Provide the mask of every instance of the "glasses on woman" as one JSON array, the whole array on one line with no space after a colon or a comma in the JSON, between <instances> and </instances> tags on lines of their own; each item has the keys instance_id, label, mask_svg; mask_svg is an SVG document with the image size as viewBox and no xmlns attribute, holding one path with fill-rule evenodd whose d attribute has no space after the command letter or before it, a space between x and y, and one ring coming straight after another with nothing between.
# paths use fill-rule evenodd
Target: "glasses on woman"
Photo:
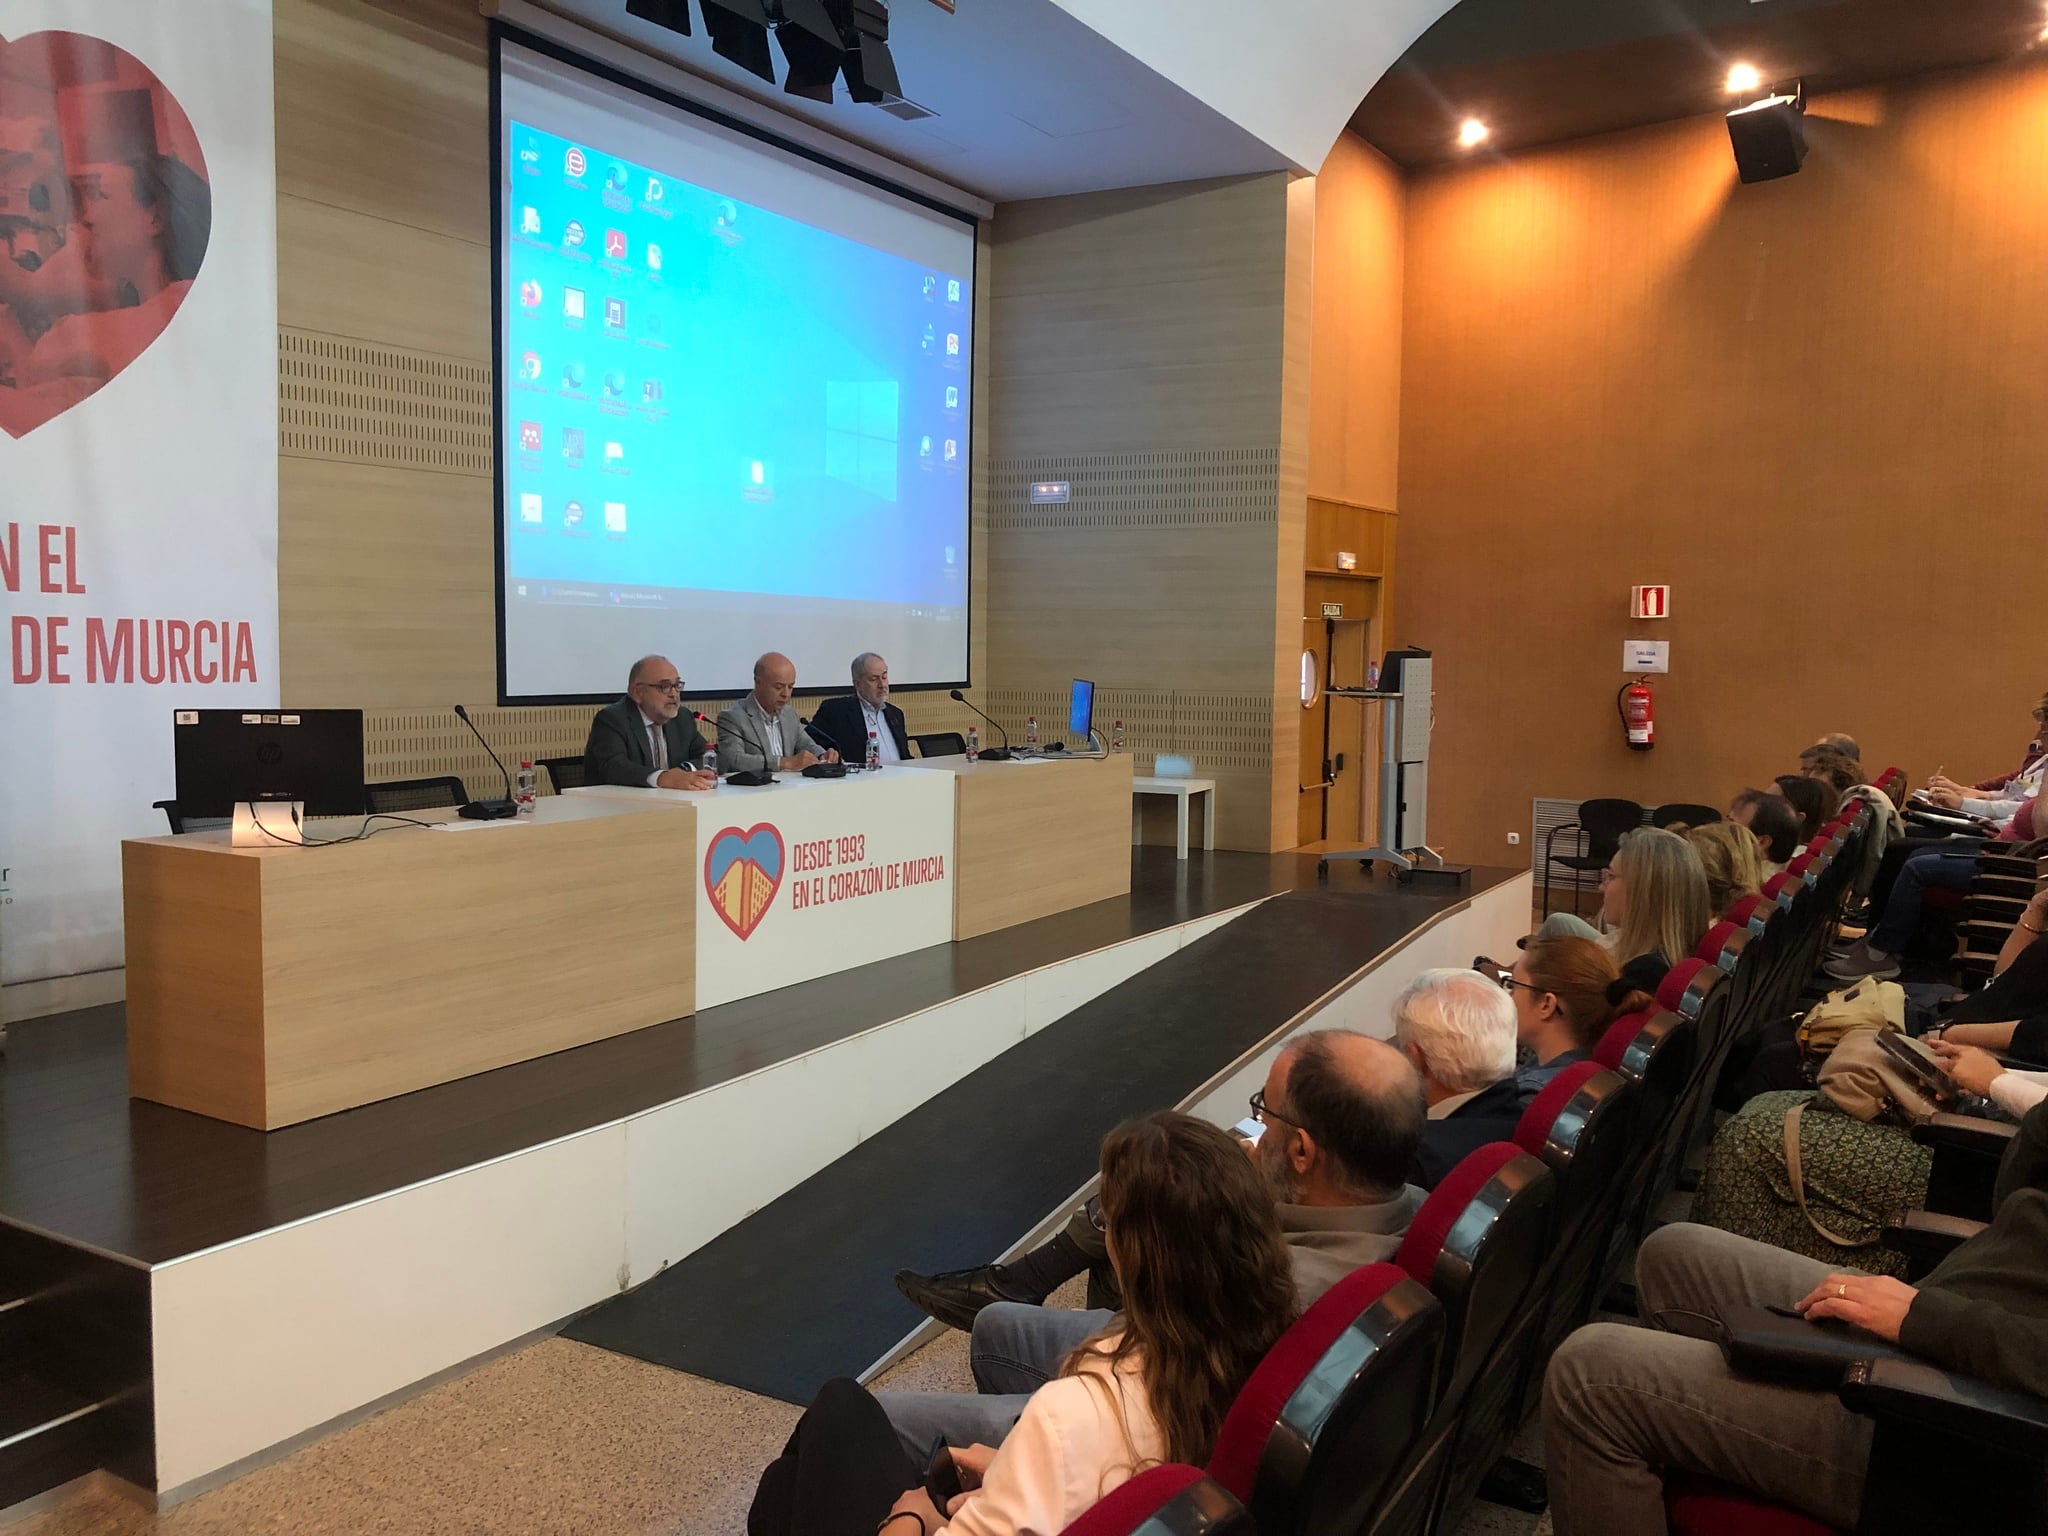
<instances>
[{"instance_id":1,"label":"glasses on woman","mask_svg":"<svg viewBox=\"0 0 2048 1536\"><path fill-rule=\"evenodd\" d=\"M1547 989L1514 978L1510 969L1482 955L1473 961L1473 969L1497 983L1502 989L1510 992L1519 987L1538 995Z\"/></svg>"}]
</instances>

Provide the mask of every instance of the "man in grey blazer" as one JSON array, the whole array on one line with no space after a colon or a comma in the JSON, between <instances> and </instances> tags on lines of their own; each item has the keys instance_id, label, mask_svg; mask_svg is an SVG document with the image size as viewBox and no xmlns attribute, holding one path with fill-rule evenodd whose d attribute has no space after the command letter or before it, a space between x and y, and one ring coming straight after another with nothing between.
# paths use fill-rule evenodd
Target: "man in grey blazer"
<instances>
[{"instance_id":1,"label":"man in grey blazer","mask_svg":"<svg viewBox=\"0 0 2048 1536\"><path fill-rule=\"evenodd\" d=\"M838 750L813 738L789 703L797 676L793 661L779 653L767 653L754 663L754 691L719 714L716 730L719 768L722 774L750 770L798 772L819 761L838 762Z\"/></svg>"},{"instance_id":2,"label":"man in grey blazer","mask_svg":"<svg viewBox=\"0 0 2048 1536\"><path fill-rule=\"evenodd\" d=\"M713 788L717 780L701 768L706 745L692 720L680 719L682 682L674 665L665 656L652 655L639 659L630 670L626 696L600 711L591 724L584 756L585 776L590 784L694 790Z\"/></svg>"}]
</instances>

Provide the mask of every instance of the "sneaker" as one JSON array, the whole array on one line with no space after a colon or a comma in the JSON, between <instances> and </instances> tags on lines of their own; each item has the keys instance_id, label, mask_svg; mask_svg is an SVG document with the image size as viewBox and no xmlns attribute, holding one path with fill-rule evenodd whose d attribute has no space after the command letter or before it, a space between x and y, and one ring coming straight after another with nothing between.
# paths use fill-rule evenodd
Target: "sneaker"
<instances>
[{"instance_id":1,"label":"sneaker","mask_svg":"<svg viewBox=\"0 0 2048 1536\"><path fill-rule=\"evenodd\" d=\"M1865 940L1860 940L1844 955L1828 960L1823 968L1828 976L1840 981L1851 982L1863 979L1888 980L1899 976L1901 968L1896 955L1879 958Z\"/></svg>"}]
</instances>

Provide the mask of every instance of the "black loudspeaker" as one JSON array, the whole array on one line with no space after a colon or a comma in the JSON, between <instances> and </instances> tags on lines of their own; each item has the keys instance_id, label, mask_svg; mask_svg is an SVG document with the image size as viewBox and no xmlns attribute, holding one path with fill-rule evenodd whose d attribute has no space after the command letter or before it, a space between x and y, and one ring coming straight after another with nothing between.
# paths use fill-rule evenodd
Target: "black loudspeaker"
<instances>
[{"instance_id":1,"label":"black loudspeaker","mask_svg":"<svg viewBox=\"0 0 2048 1536\"><path fill-rule=\"evenodd\" d=\"M1741 183L1749 184L1790 176L1800 170L1807 148L1803 132L1803 95L1774 95L1728 113L1727 124Z\"/></svg>"},{"instance_id":2,"label":"black loudspeaker","mask_svg":"<svg viewBox=\"0 0 2048 1536\"><path fill-rule=\"evenodd\" d=\"M704 21L715 53L771 84L776 83L768 34L768 16L762 0L701 0Z\"/></svg>"},{"instance_id":3,"label":"black loudspeaker","mask_svg":"<svg viewBox=\"0 0 2048 1536\"><path fill-rule=\"evenodd\" d=\"M692 33L688 10L688 0L627 0L626 11L630 15L686 36Z\"/></svg>"}]
</instances>

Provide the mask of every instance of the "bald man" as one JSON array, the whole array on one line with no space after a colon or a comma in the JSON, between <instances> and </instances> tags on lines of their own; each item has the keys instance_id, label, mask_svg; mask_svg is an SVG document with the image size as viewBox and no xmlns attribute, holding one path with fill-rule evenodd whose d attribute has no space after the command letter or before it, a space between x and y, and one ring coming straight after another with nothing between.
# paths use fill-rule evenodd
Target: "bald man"
<instances>
[{"instance_id":1,"label":"bald man","mask_svg":"<svg viewBox=\"0 0 2048 1536\"><path fill-rule=\"evenodd\" d=\"M837 750L811 736L790 703L796 680L796 668L789 658L773 651L760 657L753 668L754 688L745 698L720 713L716 725L721 773L747 771L798 772L820 761L838 762Z\"/></svg>"},{"instance_id":2,"label":"bald man","mask_svg":"<svg viewBox=\"0 0 2048 1536\"><path fill-rule=\"evenodd\" d=\"M1424 1079L1400 1049L1358 1033L1333 1030L1299 1035L1280 1051L1251 1107L1265 1128L1253 1153L1274 1195L1290 1255L1299 1305L1305 1308L1353 1269L1392 1259L1425 1196L1405 1179L1422 1146L1426 1122ZM1108 1252L1090 1217L1092 1204L1051 1241L1014 1261L932 1276L898 1274L897 1286L932 1317L972 1331L971 1363L978 1394L887 1392L877 1394L903 1442L921 1460L939 1433L952 1445L1000 1443L1031 1393L1051 1377L1072 1348L1110 1321L1107 1308L1079 1311L1041 1305L1057 1285L1086 1269L1094 1272L1090 1301L1121 1300L1101 1293Z\"/></svg>"},{"instance_id":3,"label":"bald man","mask_svg":"<svg viewBox=\"0 0 2048 1536\"><path fill-rule=\"evenodd\" d=\"M707 745L692 719L680 719L683 683L675 666L665 657L650 654L630 668L626 696L598 712L591 725L584 756L585 777L589 784L693 790L714 788L715 777L701 768Z\"/></svg>"}]
</instances>

